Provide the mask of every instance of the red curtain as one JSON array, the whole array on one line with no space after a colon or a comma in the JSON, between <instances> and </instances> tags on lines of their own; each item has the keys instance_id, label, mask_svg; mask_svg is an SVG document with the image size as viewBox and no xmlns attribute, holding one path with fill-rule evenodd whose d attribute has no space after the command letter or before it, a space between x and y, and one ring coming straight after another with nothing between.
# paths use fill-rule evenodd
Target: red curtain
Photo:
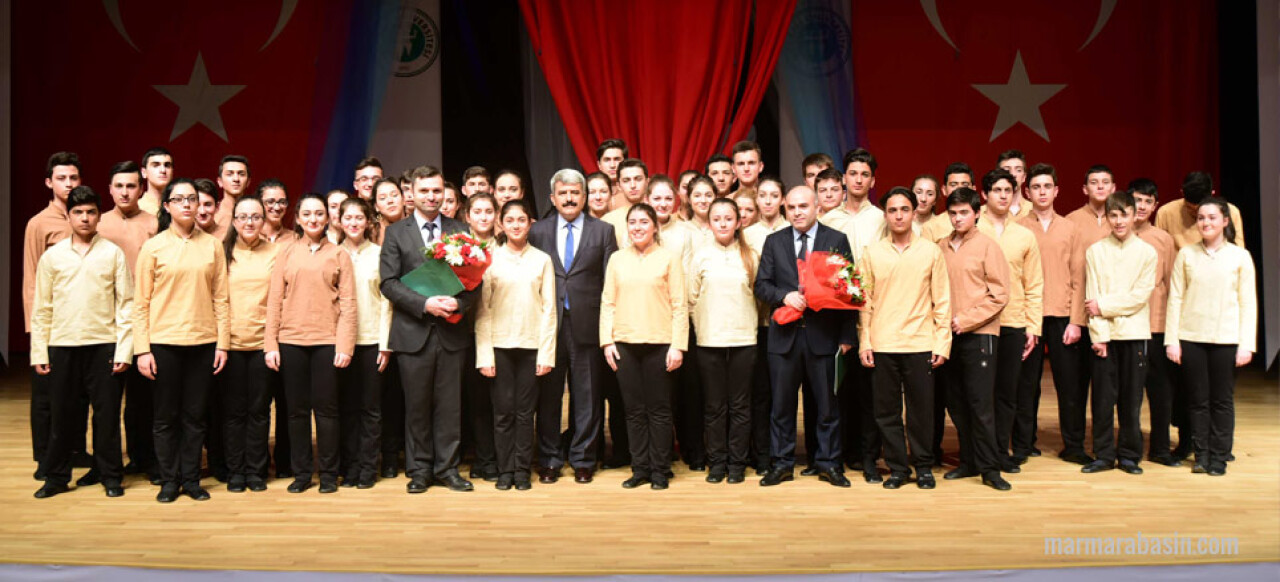
<instances>
[{"instance_id":1,"label":"red curtain","mask_svg":"<svg viewBox=\"0 0 1280 582\"><path fill-rule=\"evenodd\" d=\"M731 137L745 135L770 79L796 0L725 0L685 1L593 0L562 2L555 0L521 0L520 4L531 41L582 167L595 170L595 146L606 138L622 138L629 144L632 156L642 158L653 173L673 173L702 166L708 156L725 147ZM742 100L734 107L755 10L755 34L749 56L751 64Z\"/></svg>"}]
</instances>

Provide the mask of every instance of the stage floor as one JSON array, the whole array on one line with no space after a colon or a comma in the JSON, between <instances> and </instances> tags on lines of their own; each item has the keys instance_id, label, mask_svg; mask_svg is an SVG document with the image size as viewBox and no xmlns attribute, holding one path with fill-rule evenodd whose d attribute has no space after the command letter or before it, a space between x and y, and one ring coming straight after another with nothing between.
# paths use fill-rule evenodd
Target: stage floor
<instances>
[{"instance_id":1,"label":"stage floor","mask_svg":"<svg viewBox=\"0 0 1280 582\"><path fill-rule=\"evenodd\" d=\"M284 570L502 575L703 574L724 575L1189 564L1280 560L1280 399L1275 382L1251 371L1242 376L1237 388L1236 460L1223 478L1191 474L1190 462L1177 469L1144 463L1145 474L1133 477L1117 470L1089 476L1053 456L1058 447L1055 393L1047 382L1040 414L1040 458L1031 459L1020 474L1007 476L1014 490L1001 494L973 480L940 481L936 491L919 490L912 484L894 492L855 479L852 489L838 489L809 477L766 490L754 476L742 485L711 484L679 463L669 491L621 489L628 470L601 471L592 485L578 485L569 478L525 492L495 490L491 483L476 481L477 491L460 494L434 487L424 495L406 495L404 478L383 481L371 490L342 489L335 495L287 494L285 480L272 481L268 492L232 494L211 478L204 481L213 498L200 504L184 497L167 506L153 500L158 488L135 476L126 481L126 496L109 500L97 485L41 501L31 497L40 484L32 480L26 370L8 372L0 391L0 562L217 570ZM1113 538L1120 538L1119 554L1053 555L1045 538ZM1191 537L1191 552L1178 555L1124 555L1124 538ZM1239 553L1213 556L1195 553L1199 537L1237 540ZM948 427L947 452L956 452L954 433Z\"/></svg>"}]
</instances>

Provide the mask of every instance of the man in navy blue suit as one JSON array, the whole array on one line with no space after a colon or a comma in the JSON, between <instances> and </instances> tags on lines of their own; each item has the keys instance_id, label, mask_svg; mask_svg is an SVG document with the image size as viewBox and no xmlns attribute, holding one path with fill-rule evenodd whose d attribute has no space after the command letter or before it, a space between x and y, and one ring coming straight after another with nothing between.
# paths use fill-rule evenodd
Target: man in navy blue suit
<instances>
[{"instance_id":1,"label":"man in navy blue suit","mask_svg":"<svg viewBox=\"0 0 1280 582\"><path fill-rule=\"evenodd\" d=\"M851 486L842 471L839 419L834 390L834 368L836 354L848 351L854 343L856 327L853 311L841 310L814 311L808 308L799 285L797 259L806 259L812 251L836 252L848 257L851 251L847 235L817 223L816 193L805 185L790 190L785 199L786 216L791 220L791 226L770 235L764 244L754 290L757 297L773 309L785 304L804 313L799 320L782 326L771 319L768 334L768 354L772 393L771 438L772 467L759 483L763 486L771 486L793 479L796 439L797 392L802 387L812 396L816 410L817 451L808 452L819 470L819 478L839 487Z\"/></svg>"}]
</instances>

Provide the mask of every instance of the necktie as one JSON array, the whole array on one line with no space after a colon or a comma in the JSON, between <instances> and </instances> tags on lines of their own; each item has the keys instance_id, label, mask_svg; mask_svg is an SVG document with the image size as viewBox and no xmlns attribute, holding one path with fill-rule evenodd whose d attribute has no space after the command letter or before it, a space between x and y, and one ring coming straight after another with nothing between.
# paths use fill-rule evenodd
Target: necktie
<instances>
[{"instance_id":1,"label":"necktie","mask_svg":"<svg viewBox=\"0 0 1280 582\"><path fill-rule=\"evenodd\" d=\"M571 267L574 259L574 237L573 224L570 223L565 225L566 231L566 235L564 245L563 257L564 269L567 275ZM569 310L569 300L566 292L564 300L564 308Z\"/></svg>"},{"instance_id":2,"label":"necktie","mask_svg":"<svg viewBox=\"0 0 1280 582\"><path fill-rule=\"evenodd\" d=\"M435 230L436 226L434 222L428 222L423 225L423 227L427 232L427 242L430 243L435 241Z\"/></svg>"},{"instance_id":3,"label":"necktie","mask_svg":"<svg viewBox=\"0 0 1280 582\"><path fill-rule=\"evenodd\" d=\"M800 247L798 254L798 259L802 260L806 260L808 253L808 246L807 241L810 236L806 233L802 233L799 235Z\"/></svg>"}]
</instances>

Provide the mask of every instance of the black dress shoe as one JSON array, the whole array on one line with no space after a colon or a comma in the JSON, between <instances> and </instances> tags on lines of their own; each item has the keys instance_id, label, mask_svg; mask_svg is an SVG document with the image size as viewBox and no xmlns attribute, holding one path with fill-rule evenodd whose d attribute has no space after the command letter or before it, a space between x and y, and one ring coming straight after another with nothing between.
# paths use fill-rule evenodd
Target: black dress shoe
<instances>
[{"instance_id":1,"label":"black dress shoe","mask_svg":"<svg viewBox=\"0 0 1280 582\"><path fill-rule=\"evenodd\" d=\"M918 488L923 489L934 489L936 486L936 482L934 477L931 472L924 472L918 471L916 481Z\"/></svg>"},{"instance_id":2,"label":"black dress shoe","mask_svg":"<svg viewBox=\"0 0 1280 582\"><path fill-rule=\"evenodd\" d=\"M815 476L820 473L820 469L815 465L808 465L802 470L799 475L808 477L811 476Z\"/></svg>"},{"instance_id":3,"label":"black dress shoe","mask_svg":"<svg viewBox=\"0 0 1280 582\"><path fill-rule=\"evenodd\" d=\"M210 499L210 494L198 484L194 483L187 484L182 487L183 493L192 499L198 501L204 501Z\"/></svg>"},{"instance_id":4,"label":"black dress shoe","mask_svg":"<svg viewBox=\"0 0 1280 582\"><path fill-rule=\"evenodd\" d=\"M1207 473L1210 476L1225 476L1226 467L1225 463L1221 463L1213 465L1208 468Z\"/></svg>"},{"instance_id":5,"label":"black dress shoe","mask_svg":"<svg viewBox=\"0 0 1280 582\"><path fill-rule=\"evenodd\" d=\"M846 488L851 486L850 482L837 468L830 468L820 471L818 476L821 481L827 482L834 486L839 487Z\"/></svg>"},{"instance_id":6,"label":"black dress shoe","mask_svg":"<svg viewBox=\"0 0 1280 582\"><path fill-rule=\"evenodd\" d=\"M1207 466L1197 461L1193 466L1192 473L1199 474L1204 474L1209 472Z\"/></svg>"},{"instance_id":7,"label":"black dress shoe","mask_svg":"<svg viewBox=\"0 0 1280 582\"><path fill-rule=\"evenodd\" d=\"M1229 462L1233 462L1237 459L1233 453L1228 453L1226 457L1226 461Z\"/></svg>"},{"instance_id":8,"label":"black dress shoe","mask_svg":"<svg viewBox=\"0 0 1280 582\"><path fill-rule=\"evenodd\" d=\"M151 485L159 486L162 485L163 481L162 477L158 474L148 474L148 480Z\"/></svg>"},{"instance_id":9,"label":"black dress shoe","mask_svg":"<svg viewBox=\"0 0 1280 582\"><path fill-rule=\"evenodd\" d=\"M640 486L646 483L649 483L649 478L644 475L634 474L622 483L622 487L628 489L632 489Z\"/></svg>"},{"instance_id":10,"label":"black dress shoe","mask_svg":"<svg viewBox=\"0 0 1280 582\"><path fill-rule=\"evenodd\" d=\"M1175 459L1170 454L1165 456L1153 456L1149 457L1149 460L1154 463L1171 467L1177 467L1181 466L1181 462Z\"/></svg>"},{"instance_id":11,"label":"black dress shoe","mask_svg":"<svg viewBox=\"0 0 1280 582\"><path fill-rule=\"evenodd\" d=\"M730 471L725 481L730 484L742 484L745 480L745 472L742 470L737 470L733 471Z\"/></svg>"},{"instance_id":12,"label":"black dress shoe","mask_svg":"<svg viewBox=\"0 0 1280 582\"><path fill-rule=\"evenodd\" d=\"M701 472L707 470L706 464L701 462L695 462L687 464L691 471Z\"/></svg>"},{"instance_id":13,"label":"black dress shoe","mask_svg":"<svg viewBox=\"0 0 1280 582\"><path fill-rule=\"evenodd\" d=\"M1028 456L1033 457L1039 457L1042 455L1042 451L1039 449L1034 447L1028 452Z\"/></svg>"},{"instance_id":14,"label":"black dress shoe","mask_svg":"<svg viewBox=\"0 0 1280 582\"><path fill-rule=\"evenodd\" d=\"M1010 461L1018 465L1023 465L1027 463L1029 455L1014 455L1010 457Z\"/></svg>"},{"instance_id":15,"label":"black dress shoe","mask_svg":"<svg viewBox=\"0 0 1280 582\"><path fill-rule=\"evenodd\" d=\"M322 494L327 494L336 493L338 490L338 484L336 480L331 480L321 479L318 491Z\"/></svg>"},{"instance_id":16,"label":"black dress shoe","mask_svg":"<svg viewBox=\"0 0 1280 582\"><path fill-rule=\"evenodd\" d=\"M908 479L906 475L898 474L891 474L888 479L884 480L883 485L884 489L899 489Z\"/></svg>"},{"instance_id":17,"label":"black dress shoe","mask_svg":"<svg viewBox=\"0 0 1280 582\"><path fill-rule=\"evenodd\" d=\"M1065 452L1059 455L1063 460L1069 462L1081 465L1087 465L1095 460L1084 452Z\"/></svg>"},{"instance_id":18,"label":"black dress shoe","mask_svg":"<svg viewBox=\"0 0 1280 582\"><path fill-rule=\"evenodd\" d=\"M157 501L163 503L171 503L176 500L180 492L180 487L174 483L164 483L156 497Z\"/></svg>"},{"instance_id":19,"label":"black dress shoe","mask_svg":"<svg viewBox=\"0 0 1280 582\"><path fill-rule=\"evenodd\" d=\"M663 476L655 476L651 478L650 484L650 488L654 490L666 490L669 486L669 482L667 478L664 474Z\"/></svg>"},{"instance_id":20,"label":"black dress shoe","mask_svg":"<svg viewBox=\"0 0 1280 582\"><path fill-rule=\"evenodd\" d=\"M449 473L443 478L437 479L437 481L452 491L461 492L471 491L474 489L473 484L455 473Z\"/></svg>"},{"instance_id":21,"label":"black dress shoe","mask_svg":"<svg viewBox=\"0 0 1280 582\"><path fill-rule=\"evenodd\" d=\"M495 485L495 489L504 491L509 490L514 486L514 475L511 473L501 473Z\"/></svg>"},{"instance_id":22,"label":"black dress shoe","mask_svg":"<svg viewBox=\"0 0 1280 582\"><path fill-rule=\"evenodd\" d=\"M999 491L1007 491L1012 489L1011 484L1002 478L998 472L982 476L982 483L987 486Z\"/></svg>"},{"instance_id":23,"label":"black dress shoe","mask_svg":"<svg viewBox=\"0 0 1280 582\"><path fill-rule=\"evenodd\" d=\"M514 486L517 491L526 491L532 489L530 477L528 474L521 473L515 475L514 482Z\"/></svg>"},{"instance_id":24,"label":"black dress shoe","mask_svg":"<svg viewBox=\"0 0 1280 582\"><path fill-rule=\"evenodd\" d=\"M349 477L345 476L341 478L340 486L346 488L352 488L356 486L358 482L358 477L354 476Z\"/></svg>"},{"instance_id":25,"label":"black dress shoe","mask_svg":"<svg viewBox=\"0 0 1280 582\"><path fill-rule=\"evenodd\" d=\"M372 475L362 475L355 486L359 489L369 489L374 487L377 479Z\"/></svg>"},{"instance_id":26,"label":"black dress shoe","mask_svg":"<svg viewBox=\"0 0 1280 582\"><path fill-rule=\"evenodd\" d=\"M630 465L630 460L623 458L611 458L601 462L601 469L605 470L614 469L625 467Z\"/></svg>"},{"instance_id":27,"label":"black dress shoe","mask_svg":"<svg viewBox=\"0 0 1280 582\"><path fill-rule=\"evenodd\" d=\"M120 497L124 495L124 490L121 483L112 481L113 482L104 482L103 486L107 497L112 498Z\"/></svg>"},{"instance_id":28,"label":"black dress shoe","mask_svg":"<svg viewBox=\"0 0 1280 582\"><path fill-rule=\"evenodd\" d=\"M246 487L251 491L256 492L267 491L267 484L265 480L255 475L253 476L246 477L245 482Z\"/></svg>"},{"instance_id":29,"label":"black dress shoe","mask_svg":"<svg viewBox=\"0 0 1280 582\"><path fill-rule=\"evenodd\" d=\"M1143 474L1143 469L1135 462L1131 460L1121 460L1118 465L1119 469L1129 474L1135 475L1139 475Z\"/></svg>"},{"instance_id":30,"label":"black dress shoe","mask_svg":"<svg viewBox=\"0 0 1280 582\"><path fill-rule=\"evenodd\" d=\"M38 467L33 474L33 479L37 481L46 481L46 474L42 468Z\"/></svg>"},{"instance_id":31,"label":"black dress shoe","mask_svg":"<svg viewBox=\"0 0 1280 582\"><path fill-rule=\"evenodd\" d=\"M1016 462L1010 461L1001 464L1001 471L1005 473L1016 474L1021 472L1021 468Z\"/></svg>"},{"instance_id":32,"label":"black dress shoe","mask_svg":"<svg viewBox=\"0 0 1280 582\"><path fill-rule=\"evenodd\" d=\"M1103 460L1096 460L1089 463L1082 467L1081 472L1091 474L1114 469L1114 464L1115 463Z\"/></svg>"},{"instance_id":33,"label":"black dress shoe","mask_svg":"<svg viewBox=\"0 0 1280 582\"><path fill-rule=\"evenodd\" d=\"M574 468L574 480L576 483L583 484L591 483L593 480L594 472L591 468L583 467L583 468Z\"/></svg>"},{"instance_id":34,"label":"black dress shoe","mask_svg":"<svg viewBox=\"0 0 1280 582\"><path fill-rule=\"evenodd\" d=\"M313 484L310 479L299 479L293 481L287 488L288 493L302 493L309 489Z\"/></svg>"},{"instance_id":35,"label":"black dress shoe","mask_svg":"<svg viewBox=\"0 0 1280 582\"><path fill-rule=\"evenodd\" d=\"M77 479L76 485L82 487L99 484L101 480L99 473L96 469L91 469L84 475Z\"/></svg>"},{"instance_id":36,"label":"black dress shoe","mask_svg":"<svg viewBox=\"0 0 1280 582\"><path fill-rule=\"evenodd\" d=\"M961 466L944 474L944 479L949 480L954 480L978 476L977 472L963 466Z\"/></svg>"},{"instance_id":37,"label":"black dress shoe","mask_svg":"<svg viewBox=\"0 0 1280 582\"><path fill-rule=\"evenodd\" d=\"M408 493L413 494L418 494L426 492L429 486L426 479L422 477L416 477L411 479L406 488Z\"/></svg>"},{"instance_id":38,"label":"black dress shoe","mask_svg":"<svg viewBox=\"0 0 1280 582\"><path fill-rule=\"evenodd\" d=\"M51 497L69 491L68 485L61 483L56 483L46 482L43 486L34 493L34 497L38 499L42 499Z\"/></svg>"},{"instance_id":39,"label":"black dress shoe","mask_svg":"<svg viewBox=\"0 0 1280 582\"><path fill-rule=\"evenodd\" d=\"M555 469L548 467L541 467L537 469L539 476L539 482L545 484L553 484L557 482L560 475L559 469Z\"/></svg>"},{"instance_id":40,"label":"black dress shoe","mask_svg":"<svg viewBox=\"0 0 1280 582\"><path fill-rule=\"evenodd\" d=\"M882 483L883 479L879 472L873 468L871 471L864 471L863 473L864 481L868 484L873 484Z\"/></svg>"},{"instance_id":41,"label":"black dress shoe","mask_svg":"<svg viewBox=\"0 0 1280 582\"><path fill-rule=\"evenodd\" d=\"M723 466L713 466L705 479L707 483L721 483L727 478L727 469Z\"/></svg>"},{"instance_id":42,"label":"black dress shoe","mask_svg":"<svg viewBox=\"0 0 1280 582\"><path fill-rule=\"evenodd\" d=\"M380 477L384 479L390 479L398 477L398 471L396 467L392 464L384 464L381 468L380 473Z\"/></svg>"},{"instance_id":43,"label":"black dress shoe","mask_svg":"<svg viewBox=\"0 0 1280 582\"><path fill-rule=\"evenodd\" d=\"M794 480L793 470L775 467L770 469L760 481L760 486L776 486L783 482Z\"/></svg>"},{"instance_id":44,"label":"black dress shoe","mask_svg":"<svg viewBox=\"0 0 1280 582\"><path fill-rule=\"evenodd\" d=\"M1179 445L1171 451L1170 456L1176 460L1183 461L1190 457L1193 453L1193 448L1190 439L1180 439Z\"/></svg>"}]
</instances>

